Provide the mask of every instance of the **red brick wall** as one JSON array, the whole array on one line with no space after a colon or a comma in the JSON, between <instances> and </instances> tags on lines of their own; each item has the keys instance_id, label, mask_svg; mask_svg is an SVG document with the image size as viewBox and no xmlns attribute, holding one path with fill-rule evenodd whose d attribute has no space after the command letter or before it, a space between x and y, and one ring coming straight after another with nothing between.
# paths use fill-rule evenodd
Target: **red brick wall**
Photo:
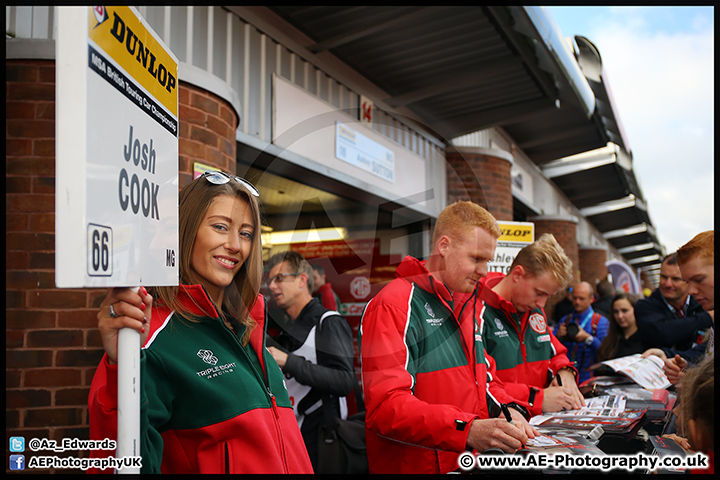
<instances>
[{"instance_id":1,"label":"red brick wall","mask_svg":"<svg viewBox=\"0 0 720 480\"><path fill-rule=\"evenodd\" d=\"M604 248L594 247L583 247L579 249L579 262L582 279L595 287L600 280L607 278L608 270L605 264L607 257L607 252Z\"/></svg>"},{"instance_id":2,"label":"red brick wall","mask_svg":"<svg viewBox=\"0 0 720 480\"><path fill-rule=\"evenodd\" d=\"M461 200L470 200L484 207L494 215L497 220L513 221L513 205L511 175L511 162L505 159L489 155L462 150L462 152L456 151L447 151L447 170L448 204Z\"/></svg>"},{"instance_id":3,"label":"red brick wall","mask_svg":"<svg viewBox=\"0 0 720 480\"><path fill-rule=\"evenodd\" d=\"M535 227L535 239L539 238L542 234L547 233L553 234L557 241L563 248L566 254L573 263L574 279L573 283L580 281L579 253L577 239L577 222L570 219L564 219L560 217L532 217L527 220L534 223ZM545 309L548 317L552 318L555 306L565 295L563 289L547 301Z\"/></svg>"},{"instance_id":4,"label":"red brick wall","mask_svg":"<svg viewBox=\"0 0 720 480\"><path fill-rule=\"evenodd\" d=\"M6 65L6 446L9 436L19 436L60 440L69 437L88 439L87 397L93 374L103 352L97 329L96 310L105 295L106 289L56 289L54 283L55 177L55 62L43 60L7 60ZM181 173L180 185L184 185L192 179L192 162L197 161L235 172L237 115L229 104L217 96L181 82L179 87L180 151L179 166ZM64 453L72 456L87 457L88 451Z\"/></svg>"},{"instance_id":5,"label":"red brick wall","mask_svg":"<svg viewBox=\"0 0 720 480\"><path fill-rule=\"evenodd\" d=\"M179 98L179 116L180 120L179 135L179 169L181 173L181 186L192 180L193 163L198 162L216 167L229 172L236 172L236 147L235 135L238 125L238 117L233 108L226 101L211 93L180 81Z\"/></svg>"}]
</instances>

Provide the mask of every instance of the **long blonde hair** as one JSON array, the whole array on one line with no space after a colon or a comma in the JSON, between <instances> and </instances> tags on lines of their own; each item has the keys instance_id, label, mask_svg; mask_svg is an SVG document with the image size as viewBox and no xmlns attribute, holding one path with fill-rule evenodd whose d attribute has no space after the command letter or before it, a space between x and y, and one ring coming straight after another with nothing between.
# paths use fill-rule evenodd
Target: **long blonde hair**
<instances>
[{"instance_id":1,"label":"long blonde hair","mask_svg":"<svg viewBox=\"0 0 720 480\"><path fill-rule=\"evenodd\" d=\"M199 227L208 209L216 197L223 195L240 198L249 206L254 225L250 254L246 259L230 285L225 288L222 304L218 310L224 322L230 327L230 323L223 310L226 310L247 328L242 338L243 345L247 343L256 323L248 313L257 300L262 280L262 250L260 232L260 209L257 199L233 179L222 185L213 184L202 177L199 177L181 189L179 197L179 264L180 284L189 285L201 283L191 267L191 255ZM178 300L178 287L153 287L150 293L159 301L189 320L197 320L198 316L191 313Z\"/></svg>"}]
</instances>

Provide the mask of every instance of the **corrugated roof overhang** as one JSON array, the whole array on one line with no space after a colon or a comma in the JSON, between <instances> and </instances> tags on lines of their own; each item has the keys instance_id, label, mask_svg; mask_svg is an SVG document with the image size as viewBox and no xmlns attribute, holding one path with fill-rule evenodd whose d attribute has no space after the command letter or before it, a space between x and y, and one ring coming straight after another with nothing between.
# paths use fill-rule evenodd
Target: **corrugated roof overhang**
<instances>
[{"instance_id":1,"label":"corrugated roof overhang","mask_svg":"<svg viewBox=\"0 0 720 480\"><path fill-rule=\"evenodd\" d=\"M609 122L598 113L592 90L555 24L541 7L501 6L439 6L419 7L397 6L273 6L268 8L316 42L305 47L311 53L330 52L386 92L387 98L375 99L377 104L412 113L415 119L432 132L448 140L461 135L492 127L503 127L514 138L529 157L537 164L604 146L612 139L605 126Z\"/></svg>"},{"instance_id":2,"label":"corrugated roof overhang","mask_svg":"<svg viewBox=\"0 0 720 480\"><path fill-rule=\"evenodd\" d=\"M329 52L379 87L388 97L373 99L383 108L409 116L429 131L447 140L490 127L500 127L506 130L527 156L540 167L558 159L605 147L612 141L624 155L617 155L613 162L552 179L578 208L602 208L607 203L632 196L638 201L630 207L589 215L588 219L604 232L651 223L632 166L630 148L619 120L597 48L584 37L575 37L573 45L569 45L552 19L542 7L508 6L436 6L422 7L400 6L273 6L268 8L314 41L305 47L310 54ZM640 236L637 242L626 246L648 243L648 239ZM658 243L653 233L650 243Z\"/></svg>"},{"instance_id":3,"label":"corrugated roof overhang","mask_svg":"<svg viewBox=\"0 0 720 480\"><path fill-rule=\"evenodd\" d=\"M631 195L643 197L633 171L631 157L614 144L610 144L605 147L547 163L542 168L544 175L555 183L573 203L579 209L595 206L608 201L620 199Z\"/></svg>"},{"instance_id":4,"label":"corrugated roof overhang","mask_svg":"<svg viewBox=\"0 0 720 480\"><path fill-rule=\"evenodd\" d=\"M653 227L645 223L612 231L608 231L603 233L604 238L608 241L620 251L628 251L627 249L647 244L659 245L657 235ZM662 246L658 252L664 255Z\"/></svg>"}]
</instances>

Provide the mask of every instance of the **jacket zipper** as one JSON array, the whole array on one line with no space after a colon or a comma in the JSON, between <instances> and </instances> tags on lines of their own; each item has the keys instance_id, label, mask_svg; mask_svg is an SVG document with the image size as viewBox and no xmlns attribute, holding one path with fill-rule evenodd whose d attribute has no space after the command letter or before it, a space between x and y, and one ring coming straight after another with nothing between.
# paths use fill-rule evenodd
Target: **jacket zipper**
<instances>
[{"instance_id":1,"label":"jacket zipper","mask_svg":"<svg viewBox=\"0 0 720 480\"><path fill-rule=\"evenodd\" d=\"M524 363L527 361L527 357L525 341L525 332L523 328L522 316L518 316L519 318L519 327L511 316L512 322L513 329L514 328L518 335L518 339L520 343L521 347L521 353ZM531 309L522 315L530 315ZM501 308L500 311L505 313ZM527 322L524 324L527 325Z\"/></svg>"},{"instance_id":2,"label":"jacket zipper","mask_svg":"<svg viewBox=\"0 0 720 480\"><path fill-rule=\"evenodd\" d=\"M279 418L280 418L279 413L274 394L273 395L268 385L267 391L272 403L272 406L275 417L276 432L280 443L280 447L286 472L289 473L288 464L288 460L286 454L286 450L283 439L282 433L280 429Z\"/></svg>"},{"instance_id":3,"label":"jacket zipper","mask_svg":"<svg viewBox=\"0 0 720 480\"><path fill-rule=\"evenodd\" d=\"M275 427L284 466L286 472L289 472L287 456L279 421L280 417L275 397L270 388L267 373L264 371L262 375L257 370L249 355L250 355L240 343L239 339L231 332L227 331L234 339L237 342L240 349L247 358L248 362L257 378L259 378L265 389L270 401L272 410L275 417ZM260 364L263 365L264 361L259 357ZM263 336L265 333L266 324L264 324ZM262 349L260 354L262 355Z\"/></svg>"},{"instance_id":4,"label":"jacket zipper","mask_svg":"<svg viewBox=\"0 0 720 480\"><path fill-rule=\"evenodd\" d=\"M459 333L462 346L467 358L472 378L473 378L477 387L479 387L476 375L475 344L474 337L470 339L472 346L472 352L468 351L468 347L465 343L461 324L460 320L462 317L463 312L468 303L473 299L477 292L475 292L469 297L468 301L463 304L460 310L459 317L456 317L454 308L451 308L447 301L439 293L436 287L434 278L429 276L430 281L433 292L441 301L449 311L458 328ZM454 305L455 300L451 292L448 290L451 296ZM474 335L474 326L473 326L471 335ZM476 285L475 289L477 290L480 286ZM473 314L473 322L475 322L474 313Z\"/></svg>"}]
</instances>

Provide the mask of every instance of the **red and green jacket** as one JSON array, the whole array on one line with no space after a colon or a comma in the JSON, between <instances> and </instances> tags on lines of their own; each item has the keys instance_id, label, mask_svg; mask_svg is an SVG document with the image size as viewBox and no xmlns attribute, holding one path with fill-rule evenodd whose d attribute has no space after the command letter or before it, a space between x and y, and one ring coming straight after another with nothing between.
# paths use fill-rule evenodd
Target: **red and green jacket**
<instances>
[{"instance_id":1,"label":"red and green jacket","mask_svg":"<svg viewBox=\"0 0 720 480\"><path fill-rule=\"evenodd\" d=\"M366 409L366 441L370 473L447 473L458 469L458 457L466 448L469 425L473 420L499 416L499 403L515 402L504 390L502 384L493 379L494 367L486 355L480 331L480 303L475 294L455 295L427 271L425 263L408 256L398 266L395 277L365 308L358 336L362 365L362 377Z\"/></svg>"},{"instance_id":2,"label":"red and green jacket","mask_svg":"<svg viewBox=\"0 0 720 480\"><path fill-rule=\"evenodd\" d=\"M187 320L161 306L153 307L149 336L141 352L141 431L142 473L312 473L312 468L283 380L283 374L265 347L264 301L261 295L251 313L257 324L251 335L249 344L243 347L239 339L243 332L239 331L237 337L226 327L201 285L183 286L179 295L186 308L202 317L199 322ZM117 438L117 365L110 366L105 355L92 381L89 399L90 439ZM113 453L105 451L93 451L94 456L106 456Z\"/></svg>"},{"instance_id":3,"label":"red and green jacket","mask_svg":"<svg viewBox=\"0 0 720 480\"><path fill-rule=\"evenodd\" d=\"M480 297L482 301L482 335L487 353L494 359L498 376L505 386L509 394L528 403L533 403L529 408L531 415L538 415L542 413L543 389L547 387L560 369L568 367L575 370L572 363L566 355L567 349L555 336L549 327L545 313L541 307L519 315L513 304L496 294L492 289L506 275L496 272L491 272L481 281ZM534 398L530 401L532 389L534 386Z\"/></svg>"}]
</instances>

